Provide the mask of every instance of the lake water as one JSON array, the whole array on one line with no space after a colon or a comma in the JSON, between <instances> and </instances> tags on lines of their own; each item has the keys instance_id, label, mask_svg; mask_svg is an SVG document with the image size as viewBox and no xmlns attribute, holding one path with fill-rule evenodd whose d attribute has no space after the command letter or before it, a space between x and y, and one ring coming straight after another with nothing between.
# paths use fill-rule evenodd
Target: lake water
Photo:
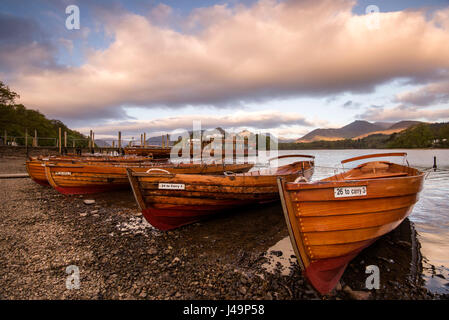
<instances>
[{"instance_id":1,"label":"lake water","mask_svg":"<svg viewBox=\"0 0 449 320\"><path fill-rule=\"evenodd\" d=\"M422 170L431 169L433 165L435 155L437 158L437 171L431 170L425 181L424 188L420 195L420 199L408 218L414 223L421 246L421 252L424 258L424 276L427 288L434 292L441 293L449 293L449 174L449 149L445 149L379 150L354 150L297 150L279 151L279 154L307 154L314 155L316 168L313 180L317 180L333 175L336 171L341 172L340 160L366 154L389 152L407 152L407 160L411 166ZM402 157L380 158L398 163L404 162ZM346 164L344 169L355 166L363 162L361 161ZM289 158L279 161L279 165L290 162L296 159ZM434 271L431 266L435 267Z\"/></svg>"}]
</instances>

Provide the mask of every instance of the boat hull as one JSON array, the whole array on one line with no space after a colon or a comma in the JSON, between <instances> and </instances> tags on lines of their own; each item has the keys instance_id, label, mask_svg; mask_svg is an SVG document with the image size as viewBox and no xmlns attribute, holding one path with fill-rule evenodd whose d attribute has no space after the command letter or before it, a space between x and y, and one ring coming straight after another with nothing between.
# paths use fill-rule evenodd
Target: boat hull
<instances>
[{"instance_id":1,"label":"boat hull","mask_svg":"<svg viewBox=\"0 0 449 320\"><path fill-rule=\"evenodd\" d=\"M46 177L45 170L45 169L41 162L33 161L27 161L25 165L28 173L31 179L38 184L44 186L50 186Z\"/></svg>"},{"instance_id":2,"label":"boat hull","mask_svg":"<svg viewBox=\"0 0 449 320\"><path fill-rule=\"evenodd\" d=\"M50 157L30 157L25 164L28 174L33 181L43 186L50 186L45 171L45 163L59 164L63 163L81 164L104 163L119 164L119 163L132 165L142 163L151 163L152 159L144 157L120 156L52 156Z\"/></svg>"},{"instance_id":3,"label":"boat hull","mask_svg":"<svg viewBox=\"0 0 449 320\"><path fill-rule=\"evenodd\" d=\"M201 205L200 211L198 205L183 205L167 206L163 207L159 206L152 206L142 210L142 213L148 222L153 226L161 230L165 231L181 227L182 226L194 223L223 212L233 209L237 207L248 206L255 202L249 201L235 201L234 199L211 205ZM276 201L276 199L269 201L267 200L262 203L264 203Z\"/></svg>"},{"instance_id":4,"label":"boat hull","mask_svg":"<svg viewBox=\"0 0 449 320\"><path fill-rule=\"evenodd\" d=\"M53 188L59 192L66 195L75 194L90 194L125 189L129 189L129 183L126 171L130 166L126 165L117 166L103 165L92 165L47 165L44 167L46 176L48 181ZM253 166L252 164L220 165L199 165L182 164L178 165L156 165L152 167L133 167L138 172L145 172L150 169L156 170L164 170L170 172L195 173L199 174L212 173L221 173L226 170L233 170L239 172L246 172Z\"/></svg>"},{"instance_id":5,"label":"boat hull","mask_svg":"<svg viewBox=\"0 0 449 320\"><path fill-rule=\"evenodd\" d=\"M284 181L279 181L279 188L285 216L292 243L300 265L306 277L320 294L325 294L333 289L341 277L347 265L358 253L384 235L395 229L410 213L418 199L418 195L423 186L424 174L412 168L404 167L404 171L410 175L390 178L344 181L339 181L340 176L312 183L288 183ZM341 196L339 191L348 192L346 196ZM356 195L350 194L356 191Z\"/></svg>"},{"instance_id":6,"label":"boat hull","mask_svg":"<svg viewBox=\"0 0 449 320\"><path fill-rule=\"evenodd\" d=\"M136 200L143 214L150 224L161 230L168 230L199 221L225 211L230 212L235 208L263 203L278 201L279 195L276 183L277 175L251 175L251 173L227 176L205 176L177 174L173 175L160 175L141 174L129 169L128 175ZM309 166L303 171L299 164L297 170L283 175L286 180L293 181L300 176L310 178L313 173L313 166ZM165 186L171 187L176 186L181 186L183 190L167 190Z\"/></svg>"},{"instance_id":7,"label":"boat hull","mask_svg":"<svg viewBox=\"0 0 449 320\"><path fill-rule=\"evenodd\" d=\"M54 186L54 189L60 193L66 195L72 195L91 194L107 192L119 190L122 190L129 189L129 184L125 184L103 185L82 186L80 187L64 187Z\"/></svg>"},{"instance_id":8,"label":"boat hull","mask_svg":"<svg viewBox=\"0 0 449 320\"><path fill-rule=\"evenodd\" d=\"M151 156L155 159L169 158L170 156L171 148L161 147L156 148L148 147L126 147L128 148L124 148L124 153L127 155L147 156Z\"/></svg>"}]
</instances>

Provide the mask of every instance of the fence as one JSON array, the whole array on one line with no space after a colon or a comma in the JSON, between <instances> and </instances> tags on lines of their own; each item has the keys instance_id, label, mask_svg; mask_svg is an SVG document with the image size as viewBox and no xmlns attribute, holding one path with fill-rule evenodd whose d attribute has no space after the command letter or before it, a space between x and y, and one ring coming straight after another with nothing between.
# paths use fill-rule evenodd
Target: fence
<instances>
[{"instance_id":1,"label":"fence","mask_svg":"<svg viewBox=\"0 0 449 320\"><path fill-rule=\"evenodd\" d=\"M140 141L133 138L131 139L122 139L120 131L118 135L117 139L103 139L95 140L95 134L91 129L89 136L85 138L69 138L66 131L62 132L62 128L59 128L58 133L58 138L52 137L39 137L37 130L34 130L34 136L29 134L28 129L24 129L24 136L8 136L6 129L0 139L0 146L15 146L38 147L50 147L59 148L60 153L63 148L87 148L91 149L95 148L110 149L108 148L117 149L130 146L148 146L150 145L146 138L146 133L140 134ZM162 134L160 143L152 143L152 145L168 146L170 143L168 134L166 136Z\"/></svg>"}]
</instances>

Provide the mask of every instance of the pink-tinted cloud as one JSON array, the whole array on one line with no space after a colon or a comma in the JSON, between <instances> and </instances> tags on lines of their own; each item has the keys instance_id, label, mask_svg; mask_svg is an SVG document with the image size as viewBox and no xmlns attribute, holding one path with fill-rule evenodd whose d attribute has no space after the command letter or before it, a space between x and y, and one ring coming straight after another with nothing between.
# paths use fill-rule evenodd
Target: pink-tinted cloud
<instances>
[{"instance_id":1,"label":"pink-tinted cloud","mask_svg":"<svg viewBox=\"0 0 449 320\"><path fill-rule=\"evenodd\" d=\"M367 120L372 121L390 121L413 120L434 121L438 121L441 119L449 119L449 108L439 109L424 109L415 107L411 107L403 105L399 105L391 108L377 107L372 107L367 110L363 113L357 116L358 118Z\"/></svg>"},{"instance_id":2,"label":"pink-tinted cloud","mask_svg":"<svg viewBox=\"0 0 449 320\"><path fill-rule=\"evenodd\" d=\"M282 133L283 136L294 133L307 131L306 127L314 126L314 124L307 120L299 113L292 113L282 112L278 110L265 110L258 112L239 111L226 115L214 115L194 114L148 120L116 121L105 124L101 126L96 126L95 132L98 137L102 136L115 135L117 131L121 131L127 135L140 134L142 130L153 133L168 132L175 130L192 130L193 122L200 121L203 129L208 129L220 127L227 129L243 128L266 129L274 129L274 132ZM81 132L88 133L91 128L87 127L81 127L76 129ZM279 123L283 123L283 127L278 128Z\"/></svg>"},{"instance_id":3,"label":"pink-tinted cloud","mask_svg":"<svg viewBox=\"0 0 449 320\"><path fill-rule=\"evenodd\" d=\"M442 103L443 104L449 102L449 80L441 81L432 83L412 91L403 92L396 95L396 101L414 106L429 106Z\"/></svg>"},{"instance_id":4,"label":"pink-tinted cloud","mask_svg":"<svg viewBox=\"0 0 449 320\"><path fill-rule=\"evenodd\" d=\"M449 68L449 26L444 20L449 10L437 12L433 19L426 18L426 12L411 11L379 13L379 29L369 28L370 17L356 15L351 11L355 1L339 0L315 0L278 2L262 0L249 7L239 5L234 8L215 6L194 11L184 22L186 30L172 29L152 22L151 15L144 16L123 12L104 27L115 39L106 50L91 51L85 65L59 70L44 70L18 73L10 85L21 94L22 102L51 115L79 118L112 113L123 105L154 106L166 105L172 107L200 104L209 105L236 104L240 101L254 101L292 95L317 95L350 91L369 91L376 85L398 77L418 77ZM160 12L154 11L152 15L166 16L170 14L168 7L161 7Z\"/></svg>"}]
</instances>

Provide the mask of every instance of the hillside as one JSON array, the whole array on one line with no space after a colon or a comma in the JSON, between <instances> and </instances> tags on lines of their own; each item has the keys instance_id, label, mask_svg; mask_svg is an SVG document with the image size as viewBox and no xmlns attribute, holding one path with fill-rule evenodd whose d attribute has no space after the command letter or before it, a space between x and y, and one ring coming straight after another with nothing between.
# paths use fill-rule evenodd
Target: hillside
<instances>
[{"instance_id":1,"label":"hillside","mask_svg":"<svg viewBox=\"0 0 449 320\"><path fill-rule=\"evenodd\" d=\"M361 139L370 135L379 134L389 135L406 129L421 122L415 121L401 121L396 123L378 122L373 123L361 120L357 120L341 128L329 129L316 129L297 140L298 143L304 143L316 141L334 141L348 139Z\"/></svg>"},{"instance_id":2,"label":"hillside","mask_svg":"<svg viewBox=\"0 0 449 320\"><path fill-rule=\"evenodd\" d=\"M28 109L22 105L0 105L0 131L1 139L4 140L4 133L6 129L9 143L12 138L17 145L24 145L25 128L28 130L28 144L31 145L34 134L34 130L37 130L37 134L39 138L39 146L54 146L59 134L59 128L67 132L67 138L70 142L74 139L85 139L87 138L80 133L69 129L65 124L58 120L49 120L44 115L37 111Z\"/></svg>"},{"instance_id":3,"label":"hillside","mask_svg":"<svg viewBox=\"0 0 449 320\"><path fill-rule=\"evenodd\" d=\"M326 140L307 142L283 143L279 143L279 149L284 150L319 149L373 149L396 148L449 148L449 123L420 123L416 124L402 131L388 135L384 134L372 134L360 139L342 139L334 141Z\"/></svg>"},{"instance_id":4,"label":"hillside","mask_svg":"<svg viewBox=\"0 0 449 320\"><path fill-rule=\"evenodd\" d=\"M23 104L15 104L15 99L19 96L0 81L0 142L3 143L5 131L6 131L8 143L14 143L18 145L25 145L25 130L28 129L28 144L31 145L35 130L37 130L37 134L39 138L39 146L55 146L59 133L59 128L67 132L67 137L70 142L74 139L87 139L81 133L69 129L65 124L58 120L52 120L48 119L38 111L27 109ZM82 141L77 141L78 145L82 145ZM83 141L86 145L88 143Z\"/></svg>"}]
</instances>

